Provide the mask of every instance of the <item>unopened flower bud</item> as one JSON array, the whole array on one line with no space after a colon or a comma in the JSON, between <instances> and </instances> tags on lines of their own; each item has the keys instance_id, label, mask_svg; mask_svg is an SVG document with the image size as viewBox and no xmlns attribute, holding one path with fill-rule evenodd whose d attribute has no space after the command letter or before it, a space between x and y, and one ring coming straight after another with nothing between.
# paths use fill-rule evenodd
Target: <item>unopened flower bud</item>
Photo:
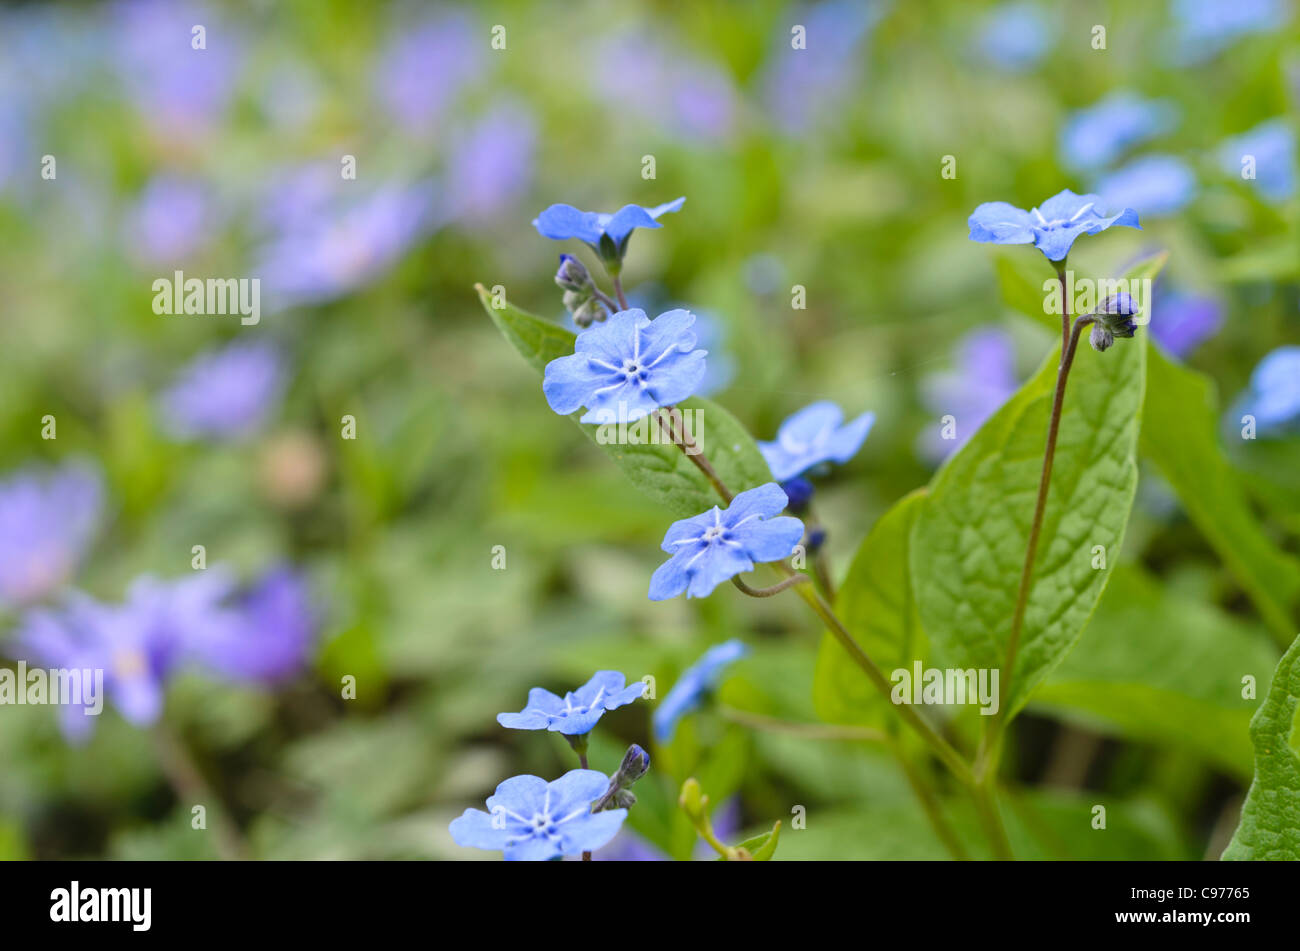
<instances>
[{"instance_id":1,"label":"unopened flower bud","mask_svg":"<svg viewBox=\"0 0 1300 951\"><path fill-rule=\"evenodd\" d=\"M614 780L621 789L631 785L641 778L648 770L650 766L650 758L647 752L637 744L633 744L627 750Z\"/></svg>"},{"instance_id":2,"label":"unopened flower bud","mask_svg":"<svg viewBox=\"0 0 1300 951\"><path fill-rule=\"evenodd\" d=\"M1110 348L1114 342L1114 336L1102 323L1098 322L1093 324L1090 334L1090 343L1095 350L1099 352L1103 352Z\"/></svg>"},{"instance_id":3,"label":"unopened flower bud","mask_svg":"<svg viewBox=\"0 0 1300 951\"><path fill-rule=\"evenodd\" d=\"M561 254L560 259L560 264L554 279L556 284L567 291L580 291L588 287L591 282L589 273L580 260L570 254Z\"/></svg>"},{"instance_id":4,"label":"unopened flower bud","mask_svg":"<svg viewBox=\"0 0 1300 951\"><path fill-rule=\"evenodd\" d=\"M1093 315L1101 326L1113 337L1130 338L1134 336L1137 326L1135 319L1141 309L1129 294L1121 292L1109 296L1102 301ZM1095 347L1097 343L1097 334L1095 329L1090 339Z\"/></svg>"},{"instance_id":5,"label":"unopened flower bud","mask_svg":"<svg viewBox=\"0 0 1300 951\"><path fill-rule=\"evenodd\" d=\"M791 513L797 515L802 513L807 507L813 495L813 486L809 481L801 477L795 477L780 484L788 499L788 507Z\"/></svg>"}]
</instances>

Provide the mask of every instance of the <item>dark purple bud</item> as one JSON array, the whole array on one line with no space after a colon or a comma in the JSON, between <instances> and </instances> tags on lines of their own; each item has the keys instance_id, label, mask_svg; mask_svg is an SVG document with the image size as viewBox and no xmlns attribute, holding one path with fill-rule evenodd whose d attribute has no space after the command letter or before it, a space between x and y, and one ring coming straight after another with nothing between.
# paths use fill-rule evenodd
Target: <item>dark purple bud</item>
<instances>
[{"instance_id":1,"label":"dark purple bud","mask_svg":"<svg viewBox=\"0 0 1300 951\"><path fill-rule=\"evenodd\" d=\"M786 494L789 501L788 506L792 513L799 514L805 510L811 500L814 490L813 485L807 480L801 477L796 477L781 484L782 489Z\"/></svg>"},{"instance_id":2,"label":"dark purple bud","mask_svg":"<svg viewBox=\"0 0 1300 951\"><path fill-rule=\"evenodd\" d=\"M574 256L567 254L560 254L560 264L555 276L555 283L567 291L580 291L586 288L590 283L590 276L584 265Z\"/></svg>"}]
</instances>

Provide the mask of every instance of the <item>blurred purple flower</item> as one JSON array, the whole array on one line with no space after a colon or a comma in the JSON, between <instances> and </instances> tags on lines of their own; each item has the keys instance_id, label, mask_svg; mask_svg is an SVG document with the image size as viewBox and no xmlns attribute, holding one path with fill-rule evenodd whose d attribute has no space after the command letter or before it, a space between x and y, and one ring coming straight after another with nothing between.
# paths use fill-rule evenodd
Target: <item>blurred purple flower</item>
<instances>
[{"instance_id":1,"label":"blurred purple flower","mask_svg":"<svg viewBox=\"0 0 1300 951\"><path fill-rule=\"evenodd\" d=\"M941 428L927 427L920 440L919 453L928 461L937 463L964 444L978 429L1018 388L1013 340L1008 332L996 327L984 327L972 331L959 341L956 352L957 369L928 376L921 384L921 400L934 413L953 416L956 421L956 439L943 439Z\"/></svg>"},{"instance_id":2,"label":"blurred purple flower","mask_svg":"<svg viewBox=\"0 0 1300 951\"><path fill-rule=\"evenodd\" d=\"M737 109L737 95L730 77L715 65L684 52L680 45L666 43L640 30L608 38L600 44L596 72L602 78L595 90L610 107L652 123L659 129L690 141L704 143L723 140L732 135Z\"/></svg>"},{"instance_id":3,"label":"blurred purple flower","mask_svg":"<svg viewBox=\"0 0 1300 951\"><path fill-rule=\"evenodd\" d=\"M306 579L288 566L277 566L269 571L248 590L237 593L210 623L194 628L186 646L193 657L209 670L234 680L271 684L298 673L305 665L316 638L317 622Z\"/></svg>"},{"instance_id":4,"label":"blurred purple flower","mask_svg":"<svg viewBox=\"0 0 1300 951\"><path fill-rule=\"evenodd\" d=\"M1262 123L1224 143L1220 150L1220 163L1228 174L1244 178L1248 159L1252 160L1254 172L1253 185L1270 202L1280 202L1288 199L1296 192L1296 173L1295 169L1297 148L1295 131L1285 119L1277 118Z\"/></svg>"},{"instance_id":5,"label":"blurred purple flower","mask_svg":"<svg viewBox=\"0 0 1300 951\"><path fill-rule=\"evenodd\" d=\"M311 170L278 201L287 214L261 249L254 271L262 280L270 310L321 303L352 292L385 272L418 240L436 227L434 186L427 182L408 185L388 183L358 198L340 195Z\"/></svg>"},{"instance_id":6,"label":"blurred purple flower","mask_svg":"<svg viewBox=\"0 0 1300 951\"><path fill-rule=\"evenodd\" d=\"M1204 341L1218 332L1224 320L1224 308L1221 302L1213 298L1189 294L1169 293L1157 295L1149 331L1170 354L1184 359Z\"/></svg>"},{"instance_id":7,"label":"blurred purple flower","mask_svg":"<svg viewBox=\"0 0 1300 951\"><path fill-rule=\"evenodd\" d=\"M526 193L531 180L536 139L536 125L528 110L514 104L504 104L493 109L475 123L452 151L447 172L446 190L448 205L445 213L471 228L483 219L501 215Z\"/></svg>"},{"instance_id":8,"label":"blurred purple flower","mask_svg":"<svg viewBox=\"0 0 1300 951\"><path fill-rule=\"evenodd\" d=\"M68 581L82 559L98 524L103 502L101 476L87 465L73 462L54 469L29 469L20 471L0 483L0 608L24 606L43 599Z\"/></svg>"},{"instance_id":9,"label":"blurred purple flower","mask_svg":"<svg viewBox=\"0 0 1300 951\"><path fill-rule=\"evenodd\" d=\"M1103 178L1094 190L1109 207L1132 208L1142 217L1169 215L1181 210L1195 195L1197 185L1195 176L1190 166L1184 160L1168 155L1149 155L1137 159Z\"/></svg>"},{"instance_id":10,"label":"blurred purple flower","mask_svg":"<svg viewBox=\"0 0 1300 951\"><path fill-rule=\"evenodd\" d=\"M1000 5L984 16L980 23L976 44L977 52L986 63L1009 73L1019 73L1029 70L1040 62L1052 44L1052 36L1048 21L1039 7L1032 3L1014 2Z\"/></svg>"},{"instance_id":11,"label":"blurred purple flower","mask_svg":"<svg viewBox=\"0 0 1300 951\"><path fill-rule=\"evenodd\" d=\"M285 371L280 353L272 344L262 341L236 341L221 349L204 353L185 367L174 384L161 395L160 406L165 428L173 438L180 440L206 439L238 441L249 437L259 431L279 404L285 383Z\"/></svg>"},{"instance_id":12,"label":"blurred purple flower","mask_svg":"<svg viewBox=\"0 0 1300 951\"><path fill-rule=\"evenodd\" d=\"M148 183L128 213L124 229L124 239L132 255L144 265L170 265L185 261L208 241L212 228L213 204L207 188L200 182L169 175L159 175Z\"/></svg>"},{"instance_id":13,"label":"blurred purple flower","mask_svg":"<svg viewBox=\"0 0 1300 951\"><path fill-rule=\"evenodd\" d=\"M1175 26L1176 60L1184 64L1200 63L1213 57L1239 37L1255 33L1266 33L1280 30L1290 18L1287 0L1174 0L1172 11Z\"/></svg>"},{"instance_id":14,"label":"blurred purple flower","mask_svg":"<svg viewBox=\"0 0 1300 951\"><path fill-rule=\"evenodd\" d=\"M1059 143L1062 164L1075 170L1096 171L1108 166L1133 146L1165 134L1177 125L1179 110L1170 100L1145 100L1128 91L1118 91L1088 107L1071 114L1061 132Z\"/></svg>"},{"instance_id":15,"label":"blurred purple flower","mask_svg":"<svg viewBox=\"0 0 1300 951\"><path fill-rule=\"evenodd\" d=\"M110 8L116 72L139 113L159 135L171 140L204 133L220 118L232 96L240 64L243 39L234 35L210 6L170 0L121 0ZM205 49L192 48L194 27L203 26Z\"/></svg>"},{"instance_id":16,"label":"blurred purple flower","mask_svg":"<svg viewBox=\"0 0 1300 951\"><path fill-rule=\"evenodd\" d=\"M435 15L417 24L397 22L387 43L377 56L373 82L375 94L381 106L393 121L401 124L408 133L422 137L433 132L447 107L454 102L462 89L483 71L485 45L468 16L461 12L448 12Z\"/></svg>"},{"instance_id":17,"label":"blurred purple flower","mask_svg":"<svg viewBox=\"0 0 1300 951\"><path fill-rule=\"evenodd\" d=\"M858 89L857 79L864 58L858 49L889 5L880 1L867 3L854 0L831 0L825 3L799 8L789 21L806 29L806 49L794 49L790 31L780 32L777 48L767 68L763 83L765 101L779 128L787 134L797 134L832 115L843 99Z\"/></svg>"}]
</instances>

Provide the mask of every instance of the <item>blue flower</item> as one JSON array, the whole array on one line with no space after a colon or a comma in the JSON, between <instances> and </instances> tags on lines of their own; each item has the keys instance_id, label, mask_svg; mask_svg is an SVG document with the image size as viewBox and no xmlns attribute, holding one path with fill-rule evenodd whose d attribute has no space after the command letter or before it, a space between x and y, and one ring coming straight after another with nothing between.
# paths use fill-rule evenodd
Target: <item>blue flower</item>
<instances>
[{"instance_id":1,"label":"blue flower","mask_svg":"<svg viewBox=\"0 0 1300 951\"><path fill-rule=\"evenodd\" d=\"M235 341L221 349L204 353L184 368L178 379L160 398L164 427L173 438L180 440L207 439L237 441L250 437L261 429L278 406L284 387L284 363L276 347L264 341Z\"/></svg>"},{"instance_id":2,"label":"blue flower","mask_svg":"<svg viewBox=\"0 0 1300 951\"><path fill-rule=\"evenodd\" d=\"M714 687L723 669L748 653L748 648L741 641L733 639L710 648L696 663L684 671L667 695L660 702L653 716L653 726L655 737L660 744L670 742L681 718L701 704L706 693Z\"/></svg>"},{"instance_id":3,"label":"blue flower","mask_svg":"<svg viewBox=\"0 0 1300 951\"><path fill-rule=\"evenodd\" d=\"M1109 165L1131 147L1168 132L1176 125L1178 113L1174 104L1164 100L1146 100L1127 92L1118 92L1072 115L1062 130L1059 145L1063 165L1081 171L1095 171Z\"/></svg>"},{"instance_id":4,"label":"blue flower","mask_svg":"<svg viewBox=\"0 0 1300 951\"><path fill-rule=\"evenodd\" d=\"M1275 434L1294 431L1300 420L1300 346L1283 346L1272 351L1258 364L1252 374L1248 391L1238 403L1233 415L1237 421L1244 415L1254 416L1258 432Z\"/></svg>"},{"instance_id":5,"label":"blue flower","mask_svg":"<svg viewBox=\"0 0 1300 951\"><path fill-rule=\"evenodd\" d=\"M524 709L517 713L504 712L497 715L499 725L511 729L546 730L570 736L586 734L593 728L604 713L635 701L643 696L645 685L639 681L629 686L625 686L625 675L615 671L597 671L586 684L562 698L542 688L533 688L529 691L528 702Z\"/></svg>"},{"instance_id":6,"label":"blue flower","mask_svg":"<svg viewBox=\"0 0 1300 951\"><path fill-rule=\"evenodd\" d=\"M988 202L977 207L968 220L971 240L983 243L1008 244L1035 244L1051 262L1063 262L1076 238L1083 234L1095 234L1114 226L1125 226L1140 229L1137 212L1127 207L1117 214L1106 216L1099 211L1101 200L1097 195L1077 195L1067 188L1028 213L1005 202Z\"/></svg>"},{"instance_id":7,"label":"blue flower","mask_svg":"<svg viewBox=\"0 0 1300 951\"><path fill-rule=\"evenodd\" d=\"M671 524L661 548L673 556L653 573L648 598L657 601L670 599L684 592L690 597L706 597L719 584L740 573L753 570L755 563L777 561L788 556L803 536L803 523L798 519L786 516L777 517L789 501L780 486L773 482L743 492L736 496L725 511L714 506L709 512Z\"/></svg>"},{"instance_id":8,"label":"blue flower","mask_svg":"<svg viewBox=\"0 0 1300 951\"><path fill-rule=\"evenodd\" d=\"M780 425L776 441L756 443L775 479L783 482L800 475L818 464L830 461L843 464L859 450L874 422L874 413L867 412L842 426L843 413L837 405L828 401L819 401L808 406L789 417Z\"/></svg>"},{"instance_id":9,"label":"blue flower","mask_svg":"<svg viewBox=\"0 0 1300 951\"><path fill-rule=\"evenodd\" d=\"M1269 201L1280 202L1290 198L1296 189L1295 163L1296 159L1296 134L1284 119L1273 119L1260 124L1225 143L1220 150L1220 162L1229 174L1241 176L1243 171L1243 160L1248 156L1253 159L1255 188Z\"/></svg>"},{"instance_id":10,"label":"blue flower","mask_svg":"<svg viewBox=\"0 0 1300 951\"><path fill-rule=\"evenodd\" d=\"M1030 3L1006 3L989 12L982 21L976 42L977 50L986 62L1007 72L1022 72L1035 66L1048 51L1052 38L1046 18L1036 6Z\"/></svg>"},{"instance_id":11,"label":"blue flower","mask_svg":"<svg viewBox=\"0 0 1300 951\"><path fill-rule=\"evenodd\" d=\"M1172 12L1176 25L1176 40L1178 44L1178 61L1184 64L1193 64L1213 57L1236 38L1252 33L1263 33L1279 30L1289 19L1288 5L1282 0L1174 0Z\"/></svg>"},{"instance_id":12,"label":"blue flower","mask_svg":"<svg viewBox=\"0 0 1300 951\"><path fill-rule=\"evenodd\" d=\"M955 423L954 439L944 439L943 427L929 426L919 440L919 454L935 464L964 444L1018 389L1014 340L1008 332L996 326L985 326L969 331L956 346L956 369L929 375L921 383L921 399L931 411L942 416L952 416Z\"/></svg>"},{"instance_id":13,"label":"blue flower","mask_svg":"<svg viewBox=\"0 0 1300 951\"><path fill-rule=\"evenodd\" d=\"M1224 319L1224 308L1221 302L1213 298L1188 294L1172 293L1157 297L1150 326L1151 333L1168 352L1184 359L1203 342L1218 331Z\"/></svg>"},{"instance_id":14,"label":"blue flower","mask_svg":"<svg viewBox=\"0 0 1300 951\"><path fill-rule=\"evenodd\" d=\"M102 480L97 470L75 462L56 469L30 468L19 472L0 482L0 609L25 606L47 597L68 581L84 556L99 523L103 499Z\"/></svg>"},{"instance_id":15,"label":"blue flower","mask_svg":"<svg viewBox=\"0 0 1300 951\"><path fill-rule=\"evenodd\" d=\"M543 390L553 411L566 416L585 405L589 411L580 419L585 423L635 422L658 408L676 403L692 395L704 376L706 351L695 349L694 315L683 309L668 311L651 321L641 309L623 310L578 335L573 355L554 360L545 367Z\"/></svg>"},{"instance_id":16,"label":"blue flower","mask_svg":"<svg viewBox=\"0 0 1300 951\"><path fill-rule=\"evenodd\" d=\"M627 809L620 808L591 813L591 805L607 791L610 779L596 770L576 769L549 783L534 775L515 776L498 784L495 794L486 800L487 812L470 808L450 823L449 830L454 842L464 847L503 851L505 860L544 861L599 849L615 836L627 815Z\"/></svg>"},{"instance_id":17,"label":"blue flower","mask_svg":"<svg viewBox=\"0 0 1300 951\"><path fill-rule=\"evenodd\" d=\"M648 209L634 204L627 205L612 215L582 211L568 204L554 204L544 211L532 222L541 235L556 240L578 239L589 245L607 264L617 265L625 254L628 241L633 231L638 227L651 228L663 227L657 219L664 214L679 211L685 200L684 196L671 202Z\"/></svg>"},{"instance_id":18,"label":"blue flower","mask_svg":"<svg viewBox=\"0 0 1300 951\"><path fill-rule=\"evenodd\" d=\"M1196 178L1189 165L1181 159L1167 155L1149 155L1141 158L1108 175L1099 182L1095 190L1108 207L1132 208L1142 216L1158 216L1172 214L1182 209L1194 196L1196 189Z\"/></svg>"}]
</instances>

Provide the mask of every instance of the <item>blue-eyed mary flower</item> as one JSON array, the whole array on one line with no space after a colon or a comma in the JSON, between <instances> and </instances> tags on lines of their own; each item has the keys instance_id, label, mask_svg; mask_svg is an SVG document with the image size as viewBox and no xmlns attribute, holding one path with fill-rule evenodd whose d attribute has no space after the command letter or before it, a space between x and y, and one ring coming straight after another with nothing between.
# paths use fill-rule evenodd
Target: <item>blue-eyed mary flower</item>
<instances>
[{"instance_id":1,"label":"blue-eyed mary flower","mask_svg":"<svg viewBox=\"0 0 1300 951\"><path fill-rule=\"evenodd\" d=\"M1219 152L1220 163L1227 173L1250 181L1264 198L1271 202L1283 202L1295 194L1297 177L1295 171L1297 148L1296 134L1287 121L1279 118L1266 121L1224 143Z\"/></svg>"},{"instance_id":2,"label":"blue-eyed mary flower","mask_svg":"<svg viewBox=\"0 0 1300 951\"><path fill-rule=\"evenodd\" d=\"M1163 100L1148 100L1126 91L1119 91L1086 108L1073 113L1062 129L1059 145L1062 162L1066 167L1081 171L1099 171L1117 160L1131 147L1164 134L1176 126L1178 119L1178 109L1173 103Z\"/></svg>"},{"instance_id":3,"label":"blue-eyed mary flower","mask_svg":"<svg viewBox=\"0 0 1300 951\"><path fill-rule=\"evenodd\" d=\"M999 326L983 326L970 331L957 343L954 369L929 375L922 380L920 396L926 407L938 416L952 416L956 426L954 438L945 439L943 429L936 426L927 427L919 442L919 453L929 461L937 463L966 442L1015 392L1019 385L1016 367L1014 338Z\"/></svg>"},{"instance_id":4,"label":"blue-eyed mary flower","mask_svg":"<svg viewBox=\"0 0 1300 951\"><path fill-rule=\"evenodd\" d=\"M643 696L645 685L639 681L629 686L625 685L625 675L615 671L597 671L586 684L562 698L542 688L532 688L529 692L527 705L518 713L503 712L497 715L498 723L505 728L558 732L567 736L580 736L590 732L605 712L633 702Z\"/></svg>"},{"instance_id":5,"label":"blue-eyed mary flower","mask_svg":"<svg viewBox=\"0 0 1300 951\"><path fill-rule=\"evenodd\" d=\"M50 595L69 579L81 560L99 522L103 494L101 480L96 470L78 463L47 470L35 468L25 469L0 482L0 609L24 606Z\"/></svg>"},{"instance_id":6,"label":"blue-eyed mary flower","mask_svg":"<svg viewBox=\"0 0 1300 951\"><path fill-rule=\"evenodd\" d=\"M1140 228L1136 211L1126 208L1112 215L1103 214L1100 196L1091 194L1079 196L1067 188L1028 212L1004 202L990 202L979 205L969 217L970 239L983 243L1008 244L1034 244L1052 262L1064 261L1075 240L1082 234L1095 234L1114 226Z\"/></svg>"},{"instance_id":7,"label":"blue-eyed mary flower","mask_svg":"<svg viewBox=\"0 0 1300 951\"><path fill-rule=\"evenodd\" d=\"M626 251L631 234L637 228L662 228L658 220L663 214L679 211L685 200L685 196L672 201L649 209L631 203L613 214L584 212L568 204L554 204L542 212L533 223L542 236L555 240L579 239L593 249L610 268L617 269Z\"/></svg>"},{"instance_id":8,"label":"blue-eyed mary flower","mask_svg":"<svg viewBox=\"0 0 1300 951\"><path fill-rule=\"evenodd\" d=\"M1132 338L1135 334L1137 326L1136 319L1140 313L1140 309L1129 293L1119 292L1104 299L1093 314L1095 320L1090 335L1090 343L1098 352L1105 352L1113 343L1115 337Z\"/></svg>"},{"instance_id":9,"label":"blue-eyed mary flower","mask_svg":"<svg viewBox=\"0 0 1300 951\"><path fill-rule=\"evenodd\" d=\"M749 650L741 641L733 639L711 648L680 676L671 689L659 703L653 716L653 726L656 739L662 744L670 741L681 718L699 706L707 693L715 686L724 668L745 655Z\"/></svg>"},{"instance_id":10,"label":"blue-eyed mary flower","mask_svg":"<svg viewBox=\"0 0 1300 951\"><path fill-rule=\"evenodd\" d=\"M584 423L635 422L660 407L676 404L694 393L705 373L705 350L695 349L694 315L683 309L669 311L652 320L641 309L623 310L577 335L574 354L554 360L545 367L543 391L553 411L567 416L585 405Z\"/></svg>"},{"instance_id":11,"label":"blue-eyed mary flower","mask_svg":"<svg viewBox=\"0 0 1300 951\"><path fill-rule=\"evenodd\" d=\"M657 601L670 599L685 592L688 597L706 597L718 585L739 574L753 569L756 563L778 561L790 555L803 536L804 528L800 519L780 515L789 502L786 493L774 481L736 495L726 510L715 506L706 513L672 523L665 536L661 548L673 556L653 573L649 589L649 599Z\"/></svg>"},{"instance_id":12,"label":"blue-eyed mary flower","mask_svg":"<svg viewBox=\"0 0 1300 951\"><path fill-rule=\"evenodd\" d=\"M285 382L284 362L276 346L261 340L233 342L220 349L203 353L187 365L159 399L164 427L173 438L180 440L240 441L257 433L279 406Z\"/></svg>"},{"instance_id":13,"label":"blue-eyed mary flower","mask_svg":"<svg viewBox=\"0 0 1300 951\"><path fill-rule=\"evenodd\" d=\"M1238 401L1231 415L1233 426L1237 424L1243 415L1253 416L1259 433L1270 435L1293 433L1300 429L1300 346L1284 346L1274 350L1263 358L1252 373L1248 390Z\"/></svg>"},{"instance_id":14,"label":"blue-eyed mary flower","mask_svg":"<svg viewBox=\"0 0 1300 951\"><path fill-rule=\"evenodd\" d=\"M1131 208L1144 217L1170 215L1180 210L1194 197L1197 185L1194 172L1184 160L1169 155L1150 155L1139 158L1100 180L1095 190L1109 208Z\"/></svg>"},{"instance_id":15,"label":"blue-eyed mary flower","mask_svg":"<svg viewBox=\"0 0 1300 951\"><path fill-rule=\"evenodd\" d=\"M487 810L468 809L450 824L449 831L454 841L461 846L503 852L506 860L545 861L600 849L615 836L627 815L627 808L618 808L591 813L592 804L607 792L610 777L596 770L576 769L549 783L535 775L519 775L503 781L486 801Z\"/></svg>"},{"instance_id":16,"label":"blue-eyed mary flower","mask_svg":"<svg viewBox=\"0 0 1300 951\"><path fill-rule=\"evenodd\" d=\"M824 462L845 463L859 450L874 422L874 413L866 412L844 425L842 410L830 401L818 401L802 409L785 420L779 427L776 440L757 444L775 479L785 482Z\"/></svg>"},{"instance_id":17,"label":"blue-eyed mary flower","mask_svg":"<svg viewBox=\"0 0 1300 951\"><path fill-rule=\"evenodd\" d=\"M1185 358L1203 342L1218 332L1224 320L1224 305L1217 298L1196 294L1173 291L1165 294L1157 294L1150 329L1152 334L1169 353L1180 358Z\"/></svg>"}]
</instances>

